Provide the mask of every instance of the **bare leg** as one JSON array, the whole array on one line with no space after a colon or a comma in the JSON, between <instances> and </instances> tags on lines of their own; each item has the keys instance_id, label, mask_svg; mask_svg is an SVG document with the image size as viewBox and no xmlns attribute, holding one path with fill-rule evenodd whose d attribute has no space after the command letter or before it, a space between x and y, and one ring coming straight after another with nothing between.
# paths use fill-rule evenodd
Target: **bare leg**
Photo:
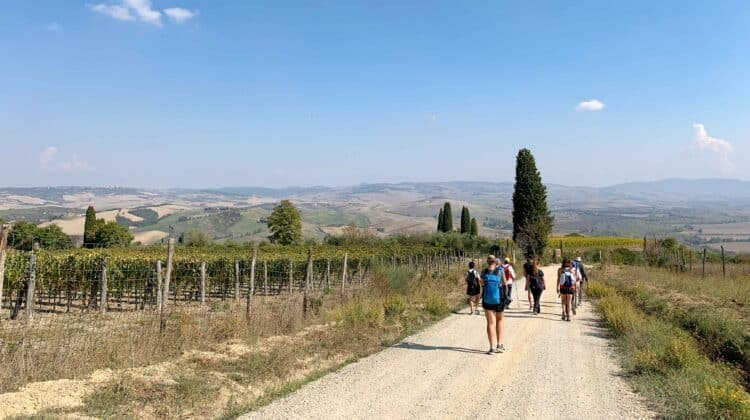
<instances>
[{"instance_id":1,"label":"bare leg","mask_svg":"<svg viewBox=\"0 0 750 420\"><path fill-rule=\"evenodd\" d=\"M493 349L497 346L496 318L496 314L494 310L485 310L485 314L487 321L487 331L488 339L490 343L490 348Z\"/></svg>"},{"instance_id":2,"label":"bare leg","mask_svg":"<svg viewBox=\"0 0 750 420\"><path fill-rule=\"evenodd\" d=\"M503 312L498 312L500 313L496 313L496 331L497 337L496 342L497 344L501 344L503 340L504 330L504 317Z\"/></svg>"}]
</instances>

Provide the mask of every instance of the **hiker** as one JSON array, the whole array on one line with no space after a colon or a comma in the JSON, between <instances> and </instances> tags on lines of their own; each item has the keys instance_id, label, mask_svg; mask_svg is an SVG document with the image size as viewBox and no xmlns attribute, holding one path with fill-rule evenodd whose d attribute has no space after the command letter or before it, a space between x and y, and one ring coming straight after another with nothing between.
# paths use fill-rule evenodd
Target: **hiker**
<instances>
[{"instance_id":1,"label":"hiker","mask_svg":"<svg viewBox=\"0 0 750 420\"><path fill-rule=\"evenodd\" d=\"M563 260L562 266L558 271L559 280L557 283L557 292L561 299L562 309L562 319L565 321L571 321L570 317L572 296L575 292L575 280L573 272L571 270L571 261L569 257L565 257Z\"/></svg>"},{"instance_id":2,"label":"hiker","mask_svg":"<svg viewBox=\"0 0 750 420\"><path fill-rule=\"evenodd\" d=\"M532 296L532 292L529 286L531 277L534 276L533 259L531 254L526 254L526 261L523 266L524 270L525 285L525 289L527 292L527 297L529 304L529 310L533 310Z\"/></svg>"},{"instance_id":3,"label":"hiker","mask_svg":"<svg viewBox=\"0 0 750 420\"><path fill-rule=\"evenodd\" d=\"M588 282L588 278L585 269L585 267L580 256L575 259L576 263L576 266L579 272L580 278L580 288L578 291L578 297L579 303L582 302L583 292L583 284Z\"/></svg>"},{"instance_id":4,"label":"hiker","mask_svg":"<svg viewBox=\"0 0 750 420\"><path fill-rule=\"evenodd\" d=\"M527 278L527 289L529 293L533 295L533 314L539 314L540 312L541 294L546 288L544 277L544 272L539 267L539 262L538 258L534 258L531 263L531 274Z\"/></svg>"},{"instance_id":5,"label":"hiker","mask_svg":"<svg viewBox=\"0 0 750 420\"><path fill-rule=\"evenodd\" d=\"M573 276L575 283L575 292L570 300L572 300L571 304L573 315L576 315L576 311L581 302L580 303L580 298L579 293L581 290L581 286L582 278L581 271L579 267L580 263L579 264L580 257L579 257L571 262L571 272Z\"/></svg>"},{"instance_id":6,"label":"hiker","mask_svg":"<svg viewBox=\"0 0 750 420\"><path fill-rule=\"evenodd\" d=\"M506 280L504 284L505 285L504 289L507 297L504 301L507 309L512 301L512 292L513 282L515 279L515 273L513 268L510 263L510 259L506 257L503 262L502 267L504 274Z\"/></svg>"},{"instance_id":7,"label":"hiker","mask_svg":"<svg viewBox=\"0 0 750 420\"><path fill-rule=\"evenodd\" d=\"M480 313L478 309L479 300L481 289L479 281L480 277L479 273L475 269L475 262L471 261L468 265L469 269L467 272L466 277L468 301L470 308L470 315L474 314L479 315Z\"/></svg>"},{"instance_id":8,"label":"hiker","mask_svg":"<svg viewBox=\"0 0 750 420\"><path fill-rule=\"evenodd\" d=\"M505 281L504 271L502 267L497 264L497 258L493 255L487 256L487 267L482 272L480 279L483 287L482 300L482 306L485 313L487 324L487 333L490 344L490 348L487 354L500 353L505 352L505 346L501 343L503 336L503 312L505 308L504 295L502 292L502 286Z\"/></svg>"}]
</instances>

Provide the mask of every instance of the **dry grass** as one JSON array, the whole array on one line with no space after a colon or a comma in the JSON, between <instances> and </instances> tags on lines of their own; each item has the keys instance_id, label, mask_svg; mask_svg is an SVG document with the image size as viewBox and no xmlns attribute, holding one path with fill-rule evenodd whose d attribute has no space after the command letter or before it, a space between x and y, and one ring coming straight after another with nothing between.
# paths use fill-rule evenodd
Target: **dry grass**
<instances>
[{"instance_id":1,"label":"dry grass","mask_svg":"<svg viewBox=\"0 0 750 420\"><path fill-rule=\"evenodd\" d=\"M40 319L29 329L3 327L2 365L10 367L0 372L4 391L17 389L28 382L61 378L78 378L64 384L69 388L78 387L81 391L64 404L55 404L54 397L31 408L21 407L14 412L21 415L80 415L111 418L170 418L174 417L197 418L216 417L217 413L228 416L254 408L298 387L321 374L393 343L447 314L449 309L462 301L459 275L421 276L410 270L387 268L375 273L371 286L341 294L335 293L316 296L321 305L317 312L303 319L301 295L257 302L251 320L245 321L242 307L216 308L182 308L172 311L165 333L158 333L158 320L154 314L96 314ZM18 394L22 397L30 387L25 387ZM21 344L25 345L8 346L14 341Z\"/></svg>"},{"instance_id":2,"label":"dry grass","mask_svg":"<svg viewBox=\"0 0 750 420\"><path fill-rule=\"evenodd\" d=\"M750 418L750 397L744 389L750 348L746 321L739 310L726 308L733 300L746 302L750 295L745 279L713 277L704 281L694 276L638 267L608 267L603 271L593 272L591 277L601 281L589 285L588 296L594 298L608 325L618 337L617 342L622 350L625 367L632 375L634 383L652 402L655 410L670 418Z\"/></svg>"}]
</instances>

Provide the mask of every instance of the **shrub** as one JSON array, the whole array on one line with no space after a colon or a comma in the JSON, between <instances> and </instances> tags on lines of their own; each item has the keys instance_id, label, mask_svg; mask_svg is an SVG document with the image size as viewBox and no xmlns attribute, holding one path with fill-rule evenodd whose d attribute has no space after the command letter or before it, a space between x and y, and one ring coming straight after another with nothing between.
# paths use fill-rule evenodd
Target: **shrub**
<instances>
[{"instance_id":1,"label":"shrub","mask_svg":"<svg viewBox=\"0 0 750 420\"><path fill-rule=\"evenodd\" d=\"M706 406L709 412L709 417L720 419L731 419L750 418L750 403L747 398L747 394L735 387L719 386L710 386L706 385L704 389L704 394Z\"/></svg>"},{"instance_id":2,"label":"shrub","mask_svg":"<svg viewBox=\"0 0 750 420\"><path fill-rule=\"evenodd\" d=\"M586 293L588 297L595 298L601 298L616 294L615 293L615 290L612 288L599 283L589 283L588 288L587 286Z\"/></svg>"},{"instance_id":3,"label":"shrub","mask_svg":"<svg viewBox=\"0 0 750 420\"><path fill-rule=\"evenodd\" d=\"M384 318L383 305L356 300L345 304L336 312L336 319L344 325L351 327L378 327L383 324Z\"/></svg>"},{"instance_id":4,"label":"shrub","mask_svg":"<svg viewBox=\"0 0 750 420\"><path fill-rule=\"evenodd\" d=\"M608 325L616 335L621 336L632 330L637 321L637 315L633 306L630 302L618 295L611 295L600 300L600 306L603 314Z\"/></svg>"},{"instance_id":5,"label":"shrub","mask_svg":"<svg viewBox=\"0 0 750 420\"><path fill-rule=\"evenodd\" d=\"M446 300L444 297L433 292L428 292L425 301L425 310L429 313L435 316L442 316L448 313L450 309Z\"/></svg>"},{"instance_id":6,"label":"shrub","mask_svg":"<svg viewBox=\"0 0 750 420\"><path fill-rule=\"evenodd\" d=\"M407 303L406 299L402 296L391 296L386 298L383 304L385 316L389 317L398 316L404 313L406 309Z\"/></svg>"}]
</instances>

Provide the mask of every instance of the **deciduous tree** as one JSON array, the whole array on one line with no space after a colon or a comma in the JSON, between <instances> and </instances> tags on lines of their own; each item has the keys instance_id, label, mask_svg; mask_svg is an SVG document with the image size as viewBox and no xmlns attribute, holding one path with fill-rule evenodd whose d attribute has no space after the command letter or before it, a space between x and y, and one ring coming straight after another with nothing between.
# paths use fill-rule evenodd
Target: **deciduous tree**
<instances>
[{"instance_id":1,"label":"deciduous tree","mask_svg":"<svg viewBox=\"0 0 750 420\"><path fill-rule=\"evenodd\" d=\"M268 219L268 227L271 232L269 239L272 243L276 243L284 245L296 244L302 242L302 226L300 213L290 200L282 200L279 204L275 206L271 214Z\"/></svg>"}]
</instances>

